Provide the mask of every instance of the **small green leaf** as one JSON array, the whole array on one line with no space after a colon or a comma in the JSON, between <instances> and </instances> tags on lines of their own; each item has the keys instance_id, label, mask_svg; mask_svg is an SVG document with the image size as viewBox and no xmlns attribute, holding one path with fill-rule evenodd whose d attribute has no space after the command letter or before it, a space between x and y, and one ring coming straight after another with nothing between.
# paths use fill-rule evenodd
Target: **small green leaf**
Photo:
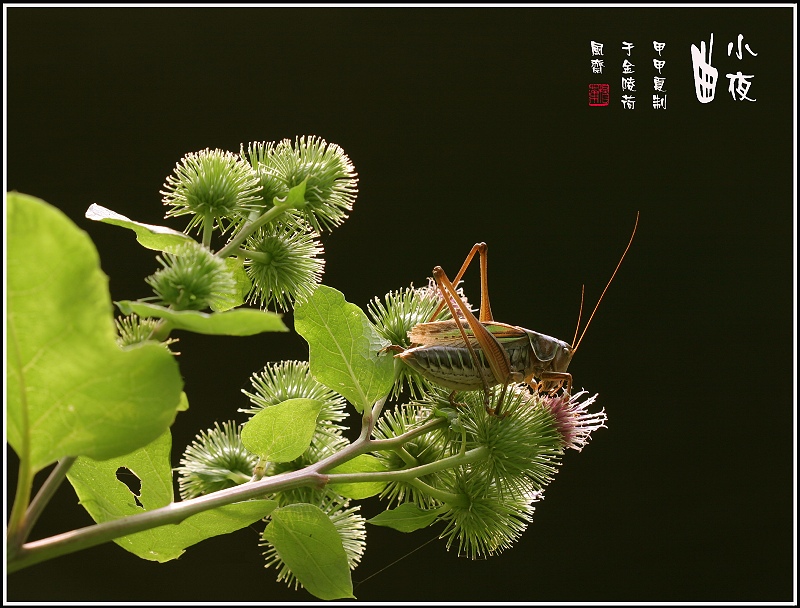
<instances>
[{"instance_id":1,"label":"small green leaf","mask_svg":"<svg viewBox=\"0 0 800 608\"><path fill-rule=\"evenodd\" d=\"M241 439L247 450L269 461L276 462L288 462L300 456L308 449L316 427L317 417L324 403L313 399L296 398L263 409L252 417L242 428Z\"/></svg>"},{"instance_id":2,"label":"small green leaf","mask_svg":"<svg viewBox=\"0 0 800 608\"><path fill-rule=\"evenodd\" d=\"M35 472L65 456L88 456L101 459L123 455L158 438L174 422L183 384L174 356L160 344L151 341L124 350L118 345L107 278L100 268L99 255L90 238L59 210L37 198L11 192L7 196L7 295L6 340L8 357L7 372L7 439L26 467Z\"/></svg>"},{"instance_id":3,"label":"small green leaf","mask_svg":"<svg viewBox=\"0 0 800 608\"><path fill-rule=\"evenodd\" d=\"M345 497L358 500L367 498L380 493L385 487L388 482L378 481L372 481L370 482L332 483L329 486L331 490ZM385 472L387 469L380 460L368 454L362 454L353 459L342 464L326 472L326 474L380 472Z\"/></svg>"},{"instance_id":4,"label":"small green leaf","mask_svg":"<svg viewBox=\"0 0 800 608\"><path fill-rule=\"evenodd\" d=\"M455 432L459 433L464 431L464 426L460 419L460 414L456 409L449 407L435 407L432 414L436 417L447 419L449 428Z\"/></svg>"},{"instance_id":5,"label":"small green leaf","mask_svg":"<svg viewBox=\"0 0 800 608\"><path fill-rule=\"evenodd\" d=\"M155 441L141 449L121 457L100 461L82 457L76 460L67 475L82 504L96 522L100 523L138 514L169 505L173 502L172 470L170 465L171 435L168 431ZM177 524L169 524L115 539L115 543L141 558L152 561L163 562L178 558L186 548L208 538L229 533L247 526L267 516L277 505L276 501L257 500L238 503L198 513ZM139 494L135 494L128 486L140 486Z\"/></svg>"},{"instance_id":6,"label":"small green leaf","mask_svg":"<svg viewBox=\"0 0 800 608\"><path fill-rule=\"evenodd\" d=\"M123 300L116 303L119 309L125 314L135 313L144 318L153 317L165 319L176 329L181 329L201 334L212 335L247 336L270 331L288 331L279 314L273 312L247 308L241 308L218 313L206 313L191 310L177 311L157 305L138 301Z\"/></svg>"},{"instance_id":7,"label":"small green leaf","mask_svg":"<svg viewBox=\"0 0 800 608\"><path fill-rule=\"evenodd\" d=\"M242 305L252 286L250 279L244 268L244 263L243 259L236 257L229 257L224 260L228 270L232 274L236 287L236 293L225 301L224 305L221 305L212 303L211 307L214 312L222 312Z\"/></svg>"},{"instance_id":8,"label":"small green leaf","mask_svg":"<svg viewBox=\"0 0 800 608\"><path fill-rule=\"evenodd\" d=\"M371 407L379 399L388 394L394 382L394 361L392 356L378 354L388 343L380 337L361 309L355 305L345 301L343 294L332 288L320 284L310 298L295 307L295 329L309 344L310 353L309 358L311 373L316 380L345 397L360 413Z\"/></svg>"},{"instance_id":9,"label":"small green leaf","mask_svg":"<svg viewBox=\"0 0 800 608\"><path fill-rule=\"evenodd\" d=\"M293 207L293 208L300 209L306 205L305 196L306 185L309 178L305 178L302 182L290 189L286 198L286 203Z\"/></svg>"},{"instance_id":10,"label":"small green leaf","mask_svg":"<svg viewBox=\"0 0 800 608\"><path fill-rule=\"evenodd\" d=\"M167 227L136 222L111 210L96 204L92 204L85 213L85 217L92 220L127 228L134 231L138 242L147 249L175 253L184 244L188 242L196 242L190 236Z\"/></svg>"},{"instance_id":11,"label":"small green leaf","mask_svg":"<svg viewBox=\"0 0 800 608\"><path fill-rule=\"evenodd\" d=\"M408 533L431 525L436 519L442 509L423 510L413 503L404 503L394 509L385 511L366 521L374 525L389 527L399 531Z\"/></svg>"},{"instance_id":12,"label":"small green leaf","mask_svg":"<svg viewBox=\"0 0 800 608\"><path fill-rule=\"evenodd\" d=\"M320 599L327 600L346 598L354 598L347 556L340 536L330 518L316 506L305 503L296 503L274 510L271 516L271 521L264 531L263 538L272 544L280 558L297 578L306 590Z\"/></svg>"}]
</instances>

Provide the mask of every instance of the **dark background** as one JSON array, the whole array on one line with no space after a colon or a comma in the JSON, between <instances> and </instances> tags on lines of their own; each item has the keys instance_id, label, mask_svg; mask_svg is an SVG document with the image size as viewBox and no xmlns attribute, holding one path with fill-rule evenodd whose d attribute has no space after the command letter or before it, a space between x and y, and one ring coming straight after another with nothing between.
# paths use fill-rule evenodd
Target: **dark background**
<instances>
[{"instance_id":1,"label":"dark background","mask_svg":"<svg viewBox=\"0 0 800 608\"><path fill-rule=\"evenodd\" d=\"M437 263L453 274L474 242L489 242L491 298L496 319L571 340L582 286L593 306L627 242L637 210L642 214L634 243L571 367L576 387L596 392L610 420L581 454L571 450L522 539L508 552L473 563L435 541L391 565L436 535L432 529L409 535L369 526L367 551L353 578L361 601L791 601L793 593L792 239L793 235L792 8L232 8L7 8L7 189L35 195L62 209L95 240L115 300L149 295L143 279L158 267L153 252L140 248L129 231L87 221L82 213L94 201L140 221L164 224L159 189L183 154L209 147L238 151L241 143L315 134L344 147L360 175L359 196L349 221L324 239L327 263L324 281L361 306L392 289L423 282ZM140 560L111 544L53 560L7 577L8 600L133 601L296 601L314 599L275 582L275 570L264 570L255 527L192 547L179 560L161 565ZM180 363L191 405L174 426L175 460L198 431L239 415L249 376L268 361L307 357L306 342L294 333L240 338L180 336ZM694 97L689 45L710 39L720 79L714 103L702 105ZM33 532L37 539L90 523L67 483ZM666 42L667 111L653 111L649 102L654 40ZM631 60L639 66L637 108L626 112L619 100L623 40L636 44ZM749 95L756 103L732 101L725 72L754 74ZM611 82L611 107L589 108L586 85ZM605 43L606 74L601 79L589 73L590 39ZM725 46L741 32L758 56L728 57ZM467 276L467 294L478 301L478 275ZM370 517L379 505L366 500L361 512ZM12 495L15 463L12 453L8 468Z\"/></svg>"}]
</instances>

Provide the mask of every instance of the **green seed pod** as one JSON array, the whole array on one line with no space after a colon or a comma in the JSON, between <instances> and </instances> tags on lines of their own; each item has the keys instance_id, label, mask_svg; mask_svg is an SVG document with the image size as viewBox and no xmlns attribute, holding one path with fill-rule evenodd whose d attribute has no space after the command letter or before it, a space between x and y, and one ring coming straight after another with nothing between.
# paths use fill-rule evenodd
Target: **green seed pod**
<instances>
[{"instance_id":1,"label":"green seed pod","mask_svg":"<svg viewBox=\"0 0 800 608\"><path fill-rule=\"evenodd\" d=\"M452 470L452 486L449 490L467 498L467 503L450 505L440 518L448 523L440 536L447 539L447 549L457 542L459 555L464 555L472 559L484 558L497 554L510 547L522 533L532 519L534 508L531 504L541 497L541 493L531 490L512 493L502 492L496 485L489 483L479 475L469 470Z\"/></svg>"},{"instance_id":2,"label":"green seed pod","mask_svg":"<svg viewBox=\"0 0 800 608\"><path fill-rule=\"evenodd\" d=\"M209 307L222 308L238 295L236 282L224 260L214 255L208 249L196 244L188 244L183 246L174 254L156 257L163 268L144 280L153 288L159 303L177 310L202 310Z\"/></svg>"},{"instance_id":3,"label":"green seed pod","mask_svg":"<svg viewBox=\"0 0 800 608\"><path fill-rule=\"evenodd\" d=\"M241 441L238 427L234 421L223 422L221 428L216 422L214 428L200 433L191 445L187 446L177 469L180 495L185 500L232 487L250 480L253 474L253 470L258 460L257 456L247 451Z\"/></svg>"},{"instance_id":4,"label":"green seed pod","mask_svg":"<svg viewBox=\"0 0 800 608\"><path fill-rule=\"evenodd\" d=\"M144 319L135 314L127 316L119 317L115 319L115 324L118 334L117 343L124 348L152 340L158 321L157 319L147 318Z\"/></svg>"},{"instance_id":5,"label":"green seed pod","mask_svg":"<svg viewBox=\"0 0 800 608\"><path fill-rule=\"evenodd\" d=\"M167 177L162 193L164 204L173 207L167 212L166 217L188 215L193 215L186 229L187 233L194 227L202 227L204 233L219 227L223 233L232 225L246 219L250 212L259 207L259 179L249 164L237 155L227 151L206 149L196 153L189 153L177 164L173 175Z\"/></svg>"},{"instance_id":6,"label":"green seed pod","mask_svg":"<svg viewBox=\"0 0 800 608\"><path fill-rule=\"evenodd\" d=\"M348 415L344 398L315 380L311 375L308 361L285 361L268 364L259 372L252 375L251 382L254 392L242 391L251 401L252 407L237 410L253 416L267 407L276 405L290 399L303 398L321 401L323 405L318 418L318 432L339 435L343 429L338 423L345 419Z\"/></svg>"},{"instance_id":7,"label":"green seed pod","mask_svg":"<svg viewBox=\"0 0 800 608\"><path fill-rule=\"evenodd\" d=\"M247 150L242 145L242 156L248 160L258 176L261 192L266 208L271 207L275 197L284 198L292 188L306 181L305 202L299 209L306 221L318 232L329 230L343 222L348 216L356 197L358 179L352 163L341 147L315 136L302 136L293 141L285 139L278 143L256 142L249 144Z\"/></svg>"},{"instance_id":8,"label":"green seed pod","mask_svg":"<svg viewBox=\"0 0 800 608\"><path fill-rule=\"evenodd\" d=\"M278 309L287 310L297 300L301 300L309 296L320 282L325 262L320 256L323 252L322 245L316 240L313 232L298 230L297 224L283 224L277 223L260 228L247 239L245 250L245 269L252 283L252 288L247 300L251 302L258 302L263 309L275 304Z\"/></svg>"}]
</instances>

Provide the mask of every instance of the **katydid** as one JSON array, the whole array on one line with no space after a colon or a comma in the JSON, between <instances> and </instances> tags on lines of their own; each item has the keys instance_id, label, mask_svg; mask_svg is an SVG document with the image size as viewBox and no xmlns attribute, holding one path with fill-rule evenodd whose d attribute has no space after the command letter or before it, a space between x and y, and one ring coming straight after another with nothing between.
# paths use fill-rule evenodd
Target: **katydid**
<instances>
[{"instance_id":1,"label":"katydid","mask_svg":"<svg viewBox=\"0 0 800 608\"><path fill-rule=\"evenodd\" d=\"M630 240L579 337L581 315L571 344L550 336L520 327L494 321L490 307L487 280L487 246L484 242L475 244L452 283L440 266L434 267L433 276L444 300L427 322L416 325L409 334L412 346L395 355L422 375L437 384L452 389L451 403L455 392L483 389L487 410L489 401L489 388L498 385L504 386L493 413L497 413L509 383L525 382L536 391L554 393L564 385L567 395L571 394L572 375L566 371L597 309L631 245L638 223L638 213ZM478 319L458 295L455 288L476 254L480 254L481 304ZM444 305L448 306L453 319L444 321L433 321Z\"/></svg>"}]
</instances>

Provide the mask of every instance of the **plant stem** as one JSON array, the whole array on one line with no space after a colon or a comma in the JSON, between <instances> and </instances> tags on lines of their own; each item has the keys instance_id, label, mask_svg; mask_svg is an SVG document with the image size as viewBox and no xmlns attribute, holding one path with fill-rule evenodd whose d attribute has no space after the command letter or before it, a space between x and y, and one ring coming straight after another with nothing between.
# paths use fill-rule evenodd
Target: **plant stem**
<instances>
[{"instance_id":1,"label":"plant stem","mask_svg":"<svg viewBox=\"0 0 800 608\"><path fill-rule=\"evenodd\" d=\"M244 225L216 255L223 258L227 257L235 253L248 236L254 232L259 227L275 219L293 206L290 204L280 202L263 214L257 219Z\"/></svg>"},{"instance_id":2,"label":"plant stem","mask_svg":"<svg viewBox=\"0 0 800 608\"><path fill-rule=\"evenodd\" d=\"M27 543L19 547L8 547L8 572L13 572L37 563L104 543L117 538L168 524L176 524L195 514L211 509L255 498L260 498L267 494L309 485L323 487L327 481L324 475L306 469L290 472L193 499L170 504L164 507L143 513L82 528L48 538Z\"/></svg>"},{"instance_id":3,"label":"plant stem","mask_svg":"<svg viewBox=\"0 0 800 608\"><path fill-rule=\"evenodd\" d=\"M19 465L16 491L7 529L8 542L22 543L25 539L20 537L24 527L24 520L30 501L34 473L30 465L30 455L31 451L27 397L27 390L25 384L25 375L21 369L19 347L13 323L8 323L7 349L9 350L10 365L15 367L15 372L19 380L19 398L21 402L20 413L21 441L18 447Z\"/></svg>"},{"instance_id":4,"label":"plant stem","mask_svg":"<svg viewBox=\"0 0 800 608\"><path fill-rule=\"evenodd\" d=\"M420 426L410 430L396 437L389 439L370 440L371 450L394 450L396 447L401 446L416 436L424 434L438 427L446 424L446 418L435 418L426 422Z\"/></svg>"},{"instance_id":5,"label":"plant stem","mask_svg":"<svg viewBox=\"0 0 800 608\"><path fill-rule=\"evenodd\" d=\"M95 546L123 536L169 524L176 524L199 512L247 500L261 498L265 495L306 486L323 487L329 483L347 483L401 480L411 482L422 476L448 468L473 462L486 456L488 448L480 447L427 464L395 471L327 475L322 472L368 451L394 449L415 436L428 432L447 421L442 418L432 420L395 438L379 440L369 439L374 427L373 413L381 411L385 397L363 416L361 433L359 438L338 452L303 469L244 483L239 486L138 514L82 528L44 539L23 544L19 534L9 537L7 564L8 572L13 572L46 560ZM64 476L69 465L64 459L44 484L48 486L41 498L44 503L57 485L57 481ZM457 495L437 491L445 502L459 500Z\"/></svg>"},{"instance_id":6,"label":"plant stem","mask_svg":"<svg viewBox=\"0 0 800 608\"><path fill-rule=\"evenodd\" d=\"M325 476L327 482L337 484L363 482L392 481L404 481L409 482L413 480L445 469L468 464L486 457L489 453L489 447L481 446L472 449L463 454L456 454L437 461L414 467L392 471L353 473L343 473L329 474Z\"/></svg>"},{"instance_id":7,"label":"plant stem","mask_svg":"<svg viewBox=\"0 0 800 608\"><path fill-rule=\"evenodd\" d=\"M418 460L412 456L404 447L397 447L394 449L395 453L410 467L418 466Z\"/></svg>"},{"instance_id":8,"label":"plant stem","mask_svg":"<svg viewBox=\"0 0 800 608\"><path fill-rule=\"evenodd\" d=\"M240 248L235 252L239 256L243 256L264 265L268 265L272 262L274 258L269 254L265 252L254 251Z\"/></svg>"},{"instance_id":9,"label":"plant stem","mask_svg":"<svg viewBox=\"0 0 800 608\"><path fill-rule=\"evenodd\" d=\"M31 470L27 463L27 459L20 458L19 470L16 490L12 509L8 525L7 538L7 543L9 547L9 552L11 546L18 546L24 542L25 528L25 515L29 506L33 477Z\"/></svg>"},{"instance_id":10,"label":"plant stem","mask_svg":"<svg viewBox=\"0 0 800 608\"><path fill-rule=\"evenodd\" d=\"M213 233L213 226L214 220L213 216L206 215L203 220L203 228L202 243L206 248L210 248L211 240Z\"/></svg>"},{"instance_id":11,"label":"plant stem","mask_svg":"<svg viewBox=\"0 0 800 608\"><path fill-rule=\"evenodd\" d=\"M61 458L56 465L39 490L31 503L19 532L18 538L19 542L24 542L44 509L66 476L67 472L75 461L75 456Z\"/></svg>"},{"instance_id":12,"label":"plant stem","mask_svg":"<svg viewBox=\"0 0 800 608\"><path fill-rule=\"evenodd\" d=\"M408 483L425 494L434 498L443 503L454 506L467 507L469 503L467 497L463 495L456 494L435 488L418 479L414 479L408 482Z\"/></svg>"},{"instance_id":13,"label":"plant stem","mask_svg":"<svg viewBox=\"0 0 800 608\"><path fill-rule=\"evenodd\" d=\"M263 478L265 470L267 464L267 460L262 456L258 460L253 470L253 474L250 479L244 481L257 481Z\"/></svg>"},{"instance_id":14,"label":"plant stem","mask_svg":"<svg viewBox=\"0 0 800 608\"><path fill-rule=\"evenodd\" d=\"M369 414L365 413L362 419L362 430L358 439L338 452L310 466L316 471L321 472L328 470L361 454L378 450L393 450L415 437L430 431L446 422L442 417L429 421L417 428L390 439L371 440L370 436L374 428L375 412L380 412L386 397L378 401Z\"/></svg>"}]
</instances>

